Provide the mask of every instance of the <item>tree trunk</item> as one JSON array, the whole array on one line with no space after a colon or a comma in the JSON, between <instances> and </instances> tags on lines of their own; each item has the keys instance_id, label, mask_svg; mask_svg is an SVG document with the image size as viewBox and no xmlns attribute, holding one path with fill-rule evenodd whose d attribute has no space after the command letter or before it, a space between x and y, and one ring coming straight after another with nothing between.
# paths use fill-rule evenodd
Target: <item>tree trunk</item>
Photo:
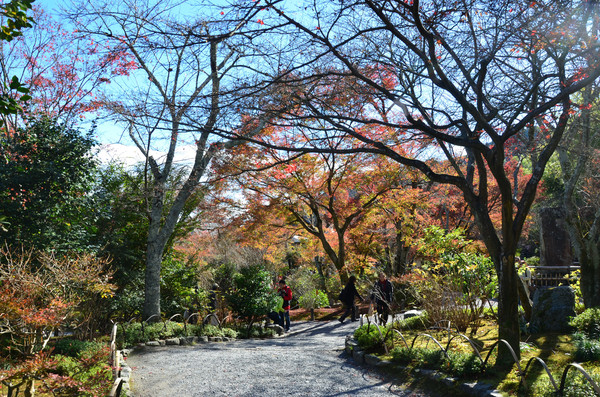
<instances>
[{"instance_id":1,"label":"tree trunk","mask_svg":"<svg viewBox=\"0 0 600 397\"><path fill-rule=\"evenodd\" d=\"M503 213L502 222L502 240L499 239L495 229L488 215L487 207L478 205L474 202L470 204L473 214L481 232L482 238L494 263L499 283L498 310L498 337L508 343L519 360L520 352L519 303L519 278L515 264L515 255L520 231L513 230L512 211L512 199L510 195L510 188L507 194L502 196L502 206ZM510 365L514 362L512 354L502 341L498 348L497 364L501 366ZM508 183L502 186L510 186Z\"/></svg>"},{"instance_id":2,"label":"tree trunk","mask_svg":"<svg viewBox=\"0 0 600 397\"><path fill-rule=\"evenodd\" d=\"M161 317L160 298L160 277L164 243L162 245L156 238L150 241L150 237L147 246L147 252L145 278L145 295L142 320L146 320L152 317L151 321L159 321Z\"/></svg>"},{"instance_id":3,"label":"tree trunk","mask_svg":"<svg viewBox=\"0 0 600 397\"><path fill-rule=\"evenodd\" d=\"M24 395L26 397L33 397L35 394L35 381L32 379L28 379L26 382L25 386Z\"/></svg>"},{"instance_id":4,"label":"tree trunk","mask_svg":"<svg viewBox=\"0 0 600 397\"><path fill-rule=\"evenodd\" d=\"M514 257L510 258L502 257L502 270L499 276L500 281L499 304L498 313L499 339L506 340L516 353L516 357L520 359L520 333L518 313L519 300L517 287L518 277L514 264ZM501 345L499 350L498 359L498 363L514 363L511 354Z\"/></svg>"},{"instance_id":5,"label":"tree trunk","mask_svg":"<svg viewBox=\"0 0 600 397\"><path fill-rule=\"evenodd\" d=\"M586 308L596 307L600 307L600 260L597 243L586 241L586 250L581 250L580 261L581 270L580 279L580 287L583 298L584 304Z\"/></svg>"}]
</instances>

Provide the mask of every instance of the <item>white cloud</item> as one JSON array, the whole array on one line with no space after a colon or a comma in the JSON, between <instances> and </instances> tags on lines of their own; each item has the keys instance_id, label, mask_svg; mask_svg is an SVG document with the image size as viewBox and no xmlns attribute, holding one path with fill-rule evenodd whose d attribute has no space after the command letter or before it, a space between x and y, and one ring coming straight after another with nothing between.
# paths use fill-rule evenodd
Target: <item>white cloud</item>
<instances>
[{"instance_id":1,"label":"white cloud","mask_svg":"<svg viewBox=\"0 0 600 397\"><path fill-rule=\"evenodd\" d=\"M138 163L144 162L144 157L137 147L115 143L113 144L104 144L97 147L98 150L96 155L102 164L106 164L112 162L118 162L127 167L132 166ZM195 145L186 145L188 146L183 146L176 152L174 162L177 163L188 164L192 163L195 157L196 149ZM157 151L151 151L151 154L159 164L164 157L165 153Z\"/></svg>"}]
</instances>

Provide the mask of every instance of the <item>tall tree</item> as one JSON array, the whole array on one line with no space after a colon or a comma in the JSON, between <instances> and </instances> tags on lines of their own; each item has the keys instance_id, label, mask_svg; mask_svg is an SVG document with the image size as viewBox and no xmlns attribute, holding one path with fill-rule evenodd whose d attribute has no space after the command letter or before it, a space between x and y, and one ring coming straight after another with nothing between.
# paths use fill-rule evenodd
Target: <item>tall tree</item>
<instances>
[{"instance_id":1,"label":"tall tree","mask_svg":"<svg viewBox=\"0 0 600 397\"><path fill-rule=\"evenodd\" d=\"M598 114L597 107L600 91L598 86L594 85L583 89L576 119L570 124L566 140L558 149L561 172L562 192L561 197L566 213L566 223L570 234L573 247L581 267L580 285L585 307L600 307L600 207L597 200L599 163L600 158L598 134Z\"/></svg>"},{"instance_id":2,"label":"tall tree","mask_svg":"<svg viewBox=\"0 0 600 397\"><path fill-rule=\"evenodd\" d=\"M111 259L114 272L114 282L119 289L116 298L110 302L117 314L127 317L140 311L143 294L143 284L146 242L148 233L148 220L146 212L146 199L148 195L144 188L144 179L146 175L143 169L143 164L133 169L116 164L101 167L93 194L97 210L95 217L96 230L93 242L99 249L101 255ZM170 238L165 247L165 252L170 252L176 240L187 235L198 226L201 213L198 209L198 205L203 199L204 189L197 189L185 205ZM186 169L179 167L170 176L167 182L168 192L165 198L167 205L171 205L178 190L187 176Z\"/></svg>"},{"instance_id":3,"label":"tall tree","mask_svg":"<svg viewBox=\"0 0 600 397\"><path fill-rule=\"evenodd\" d=\"M237 143L221 139L215 132L220 128L228 129L228 124L240 119L234 115L227 115L237 106L230 102L235 90L229 91L225 88L236 79L236 67L246 64L245 44L261 33L260 24L252 23L261 8L256 4L240 14L227 13L209 5L197 8L199 14L193 18L183 18L183 2L149 2L129 0L116 5L112 2L81 1L71 16L80 33L105 43L109 54L118 57L131 56L139 69L130 78L113 79L114 95L105 97L106 106L117 121L125 125L132 140L145 158L147 198L148 234L146 246L145 297L143 312L144 318L160 315L160 270L164 251L187 201L205 177L212 159L220 152ZM170 204L164 199L168 189L167 182L176 165L175 154L186 146L191 149L187 176ZM262 121L244 130L247 134L259 130Z\"/></svg>"},{"instance_id":4,"label":"tall tree","mask_svg":"<svg viewBox=\"0 0 600 397\"><path fill-rule=\"evenodd\" d=\"M454 185L460 190L474 217L497 272L500 286L499 313L499 337L508 341L515 351L519 351L518 295L520 284L514 264L517 244L547 162L561 140L572 112L571 95L595 81L600 74L597 3L590 1L515 1L445 0L382 2L368 0L328 3L265 1L271 15L263 20L266 25L282 26L282 34L289 34L298 50L278 79L298 105L286 118L290 130L302 126L305 136L304 141L284 144L272 140L263 144L295 150L347 153L366 152L384 155L404 165L418 169L434 182ZM507 171L506 164L511 158L508 149L518 139L531 153L532 170L523 189L516 191L512 172ZM500 192L502 227L497 231L488 212L490 177L494 179ZM331 91L322 87L338 84L336 92L354 91L360 107L331 106ZM425 141L437 148L409 157L396 150L399 142ZM345 147L330 148L325 138L337 135L348 139ZM361 126L391 126L396 134L379 134ZM436 170L431 164L444 156L451 167L443 171ZM501 349L500 362L510 357L507 349Z\"/></svg>"},{"instance_id":5,"label":"tall tree","mask_svg":"<svg viewBox=\"0 0 600 397\"><path fill-rule=\"evenodd\" d=\"M238 185L248 193L248 198L254 193L253 200L246 200L249 204L268 207L270 211L278 211L289 224L280 227L299 227L304 233L317 239L327 257L335 267L343 283L345 283L353 269L348 263L347 241L349 232L364 220L365 216L386 193L399 184L398 180L401 175L387 159L360 153L350 156L341 156L329 153L313 154L290 160L276 151L262 150L251 156L233 156L247 164L241 164L233 158L225 158L226 165L242 170L250 168L247 163L259 164L266 169L242 172L235 180Z\"/></svg>"}]
</instances>

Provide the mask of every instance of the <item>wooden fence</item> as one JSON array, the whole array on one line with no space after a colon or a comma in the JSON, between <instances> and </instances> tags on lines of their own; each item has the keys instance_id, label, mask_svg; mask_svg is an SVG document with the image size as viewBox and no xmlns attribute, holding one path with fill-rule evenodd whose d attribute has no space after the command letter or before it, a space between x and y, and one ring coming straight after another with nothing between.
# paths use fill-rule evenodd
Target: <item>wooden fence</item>
<instances>
[{"instance_id":1,"label":"wooden fence","mask_svg":"<svg viewBox=\"0 0 600 397\"><path fill-rule=\"evenodd\" d=\"M579 275L575 272L581 268L577 265L573 265L571 266L544 266L528 267L525 272L521 277L529 286L530 288L534 289L540 287L553 287L561 285L569 285L575 282L579 279Z\"/></svg>"}]
</instances>

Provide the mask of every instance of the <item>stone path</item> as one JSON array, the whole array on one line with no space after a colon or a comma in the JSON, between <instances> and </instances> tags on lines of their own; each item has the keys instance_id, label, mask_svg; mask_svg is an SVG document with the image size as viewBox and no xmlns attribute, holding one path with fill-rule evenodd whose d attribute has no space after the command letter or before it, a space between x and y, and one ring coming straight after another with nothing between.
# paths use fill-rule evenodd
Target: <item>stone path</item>
<instances>
[{"instance_id":1,"label":"stone path","mask_svg":"<svg viewBox=\"0 0 600 397\"><path fill-rule=\"evenodd\" d=\"M146 347L131 354L127 361L133 369L131 387L135 397L188 396L262 396L268 397L293 396L406 396L426 396L420 392L408 391L382 378L376 373L357 366L344 353L345 337L353 332L358 323L332 321L328 322L297 322L292 324L292 332L281 338L258 340L238 340L230 342L201 344L192 346Z\"/></svg>"}]
</instances>

